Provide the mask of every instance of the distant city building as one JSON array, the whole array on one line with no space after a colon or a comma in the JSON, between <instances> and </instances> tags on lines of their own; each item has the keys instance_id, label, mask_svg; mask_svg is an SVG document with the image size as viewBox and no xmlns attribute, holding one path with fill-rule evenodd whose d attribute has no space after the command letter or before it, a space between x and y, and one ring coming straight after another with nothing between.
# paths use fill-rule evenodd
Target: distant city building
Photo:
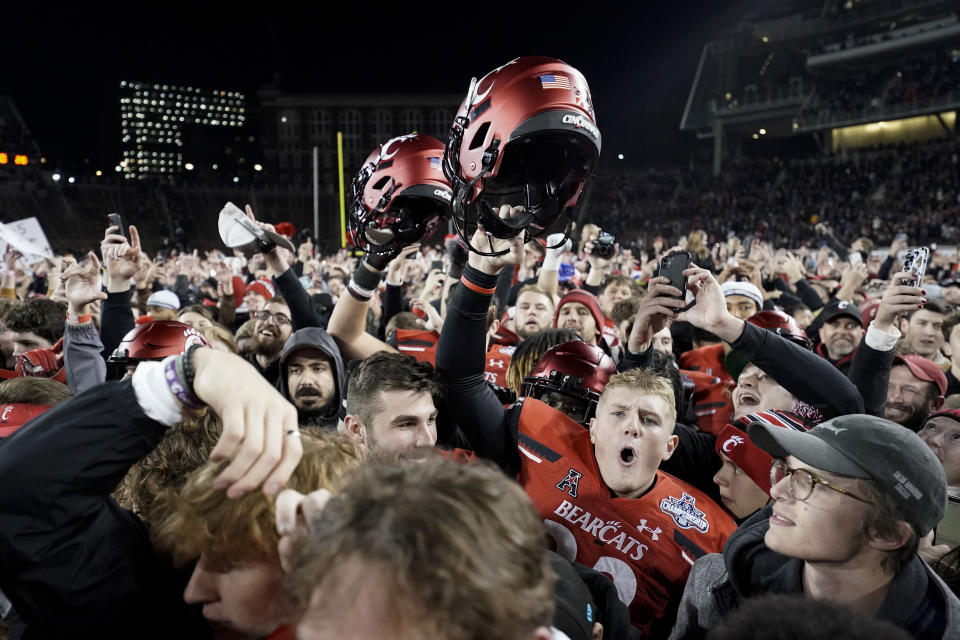
<instances>
[{"instance_id":1,"label":"distant city building","mask_svg":"<svg viewBox=\"0 0 960 640\"><path fill-rule=\"evenodd\" d=\"M357 95L299 95L283 94L273 88L260 89L261 122L266 171L279 182L307 188L312 180L312 148L318 147L319 182L323 193L331 194L337 191L337 132L343 132L344 170L347 185L361 164L376 146L395 136L416 132L433 136L445 141L453 118L462 98L459 94Z\"/></svg>"},{"instance_id":2,"label":"distant city building","mask_svg":"<svg viewBox=\"0 0 960 640\"><path fill-rule=\"evenodd\" d=\"M173 85L122 81L120 87L122 158L116 170L123 173L125 178L139 178L176 174L204 163L203 169L217 170L216 159L230 140L239 139L240 131L248 121L247 104L243 92Z\"/></svg>"}]
</instances>

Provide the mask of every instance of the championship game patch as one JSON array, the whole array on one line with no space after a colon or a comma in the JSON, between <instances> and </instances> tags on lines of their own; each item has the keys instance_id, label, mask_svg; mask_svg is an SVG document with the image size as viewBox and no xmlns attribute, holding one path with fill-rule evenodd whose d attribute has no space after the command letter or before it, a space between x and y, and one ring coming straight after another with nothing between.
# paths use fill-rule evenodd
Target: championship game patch
<instances>
[{"instance_id":1,"label":"championship game patch","mask_svg":"<svg viewBox=\"0 0 960 640\"><path fill-rule=\"evenodd\" d=\"M705 534L710 527L704 512L696 508L694 497L684 492L679 499L672 496L663 499L660 503L660 510L671 517L680 529L693 529Z\"/></svg>"}]
</instances>

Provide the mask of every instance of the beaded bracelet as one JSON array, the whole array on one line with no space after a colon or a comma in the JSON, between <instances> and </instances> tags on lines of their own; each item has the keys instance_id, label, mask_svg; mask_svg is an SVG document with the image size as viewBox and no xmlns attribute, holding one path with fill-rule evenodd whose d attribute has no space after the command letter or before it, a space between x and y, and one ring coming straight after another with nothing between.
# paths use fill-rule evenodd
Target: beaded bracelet
<instances>
[{"instance_id":1,"label":"beaded bracelet","mask_svg":"<svg viewBox=\"0 0 960 640\"><path fill-rule=\"evenodd\" d=\"M196 372L192 360L194 351L204 345L194 343L189 346L181 358L182 358L184 377L183 379L192 395L193 391L193 386Z\"/></svg>"}]
</instances>

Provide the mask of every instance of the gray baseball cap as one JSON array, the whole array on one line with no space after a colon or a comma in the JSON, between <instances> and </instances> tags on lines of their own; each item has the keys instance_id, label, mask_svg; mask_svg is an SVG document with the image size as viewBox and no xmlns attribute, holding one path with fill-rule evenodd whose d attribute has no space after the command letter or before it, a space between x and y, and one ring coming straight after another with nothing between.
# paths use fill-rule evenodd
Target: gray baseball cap
<instances>
[{"instance_id":1,"label":"gray baseball cap","mask_svg":"<svg viewBox=\"0 0 960 640\"><path fill-rule=\"evenodd\" d=\"M894 498L907 520L921 536L933 529L943 517L946 506L946 477L942 465L916 433L898 424L878 417L861 414L852 414L833 418L806 432L783 429L756 422L748 425L748 434L753 442L776 458L792 455L805 463L828 472L874 481L883 492Z\"/></svg>"}]
</instances>

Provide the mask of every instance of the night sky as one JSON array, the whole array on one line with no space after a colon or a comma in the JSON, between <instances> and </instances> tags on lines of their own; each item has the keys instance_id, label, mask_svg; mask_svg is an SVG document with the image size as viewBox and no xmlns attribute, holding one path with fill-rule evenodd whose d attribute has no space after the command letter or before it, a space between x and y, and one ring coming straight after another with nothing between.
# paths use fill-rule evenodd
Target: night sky
<instances>
[{"instance_id":1,"label":"night sky","mask_svg":"<svg viewBox=\"0 0 960 640\"><path fill-rule=\"evenodd\" d=\"M51 163L75 168L85 161L108 170L118 160L119 110L114 97L120 80L193 84L208 88L239 89L252 96L258 87L278 77L281 89L291 92L420 92L465 93L471 76L479 76L519 55L546 55L560 58L580 69L590 83L607 159L619 153L642 165L684 162L694 145L693 137L677 130L703 44L724 28L733 26L757 0L732 2L639 2L618 4L540 2L518 9L522 2L502 5L471 3L470 17L454 3L403 2L404 11L380 11L370 3L346 2L357 11L282 6L278 3L262 3L257 15L247 15L244 5L126 3L126 10L46 7L42 14L3 15L0 93L11 96Z\"/></svg>"}]
</instances>

